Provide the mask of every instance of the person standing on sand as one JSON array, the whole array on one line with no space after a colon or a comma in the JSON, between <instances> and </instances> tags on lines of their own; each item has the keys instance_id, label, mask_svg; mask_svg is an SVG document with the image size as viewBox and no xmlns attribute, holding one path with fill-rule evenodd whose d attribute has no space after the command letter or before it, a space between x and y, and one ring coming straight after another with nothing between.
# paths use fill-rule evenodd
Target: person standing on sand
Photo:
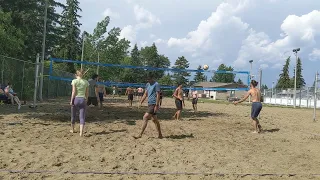
<instances>
[{"instance_id":1,"label":"person standing on sand","mask_svg":"<svg viewBox=\"0 0 320 180\"><path fill-rule=\"evenodd\" d=\"M72 86L72 92L70 104L71 106L71 128L70 133L74 133L76 110L79 109L80 129L80 136L83 136L86 114L86 109L87 107L86 100L88 100L89 90L89 82L86 80L82 79L83 73L83 72L78 70L76 73L76 79L73 80L71 84Z\"/></svg>"},{"instance_id":2,"label":"person standing on sand","mask_svg":"<svg viewBox=\"0 0 320 180\"><path fill-rule=\"evenodd\" d=\"M134 90L130 87L129 86L126 90L125 96L126 95L128 95L129 107L133 107L132 106L134 95Z\"/></svg>"},{"instance_id":3,"label":"person standing on sand","mask_svg":"<svg viewBox=\"0 0 320 180\"><path fill-rule=\"evenodd\" d=\"M144 115L143 118L144 122L141 133L140 132L139 136L132 136L136 139L141 138L147 126L149 120L151 117L156 126L156 128L158 132L158 138L163 138L161 131L160 124L159 122L156 114L159 108L160 98L160 86L155 80L154 82L153 76L154 75L150 74L148 76L148 82L146 86L145 92L140 102L139 108L147 97L148 99L148 107L147 111Z\"/></svg>"},{"instance_id":4,"label":"person standing on sand","mask_svg":"<svg viewBox=\"0 0 320 180\"><path fill-rule=\"evenodd\" d=\"M192 103L194 111L195 112L197 112L197 108L198 96L198 92L197 91L193 91L192 94Z\"/></svg>"},{"instance_id":5,"label":"person standing on sand","mask_svg":"<svg viewBox=\"0 0 320 180\"><path fill-rule=\"evenodd\" d=\"M99 80L99 84L97 85L99 97L100 103L100 107L101 109L103 105L104 97L108 96L107 95L106 91L106 87L103 83L103 80L100 78Z\"/></svg>"},{"instance_id":6,"label":"person standing on sand","mask_svg":"<svg viewBox=\"0 0 320 180\"><path fill-rule=\"evenodd\" d=\"M255 87L259 84L254 80L252 80L250 84L250 89L242 100L234 102L234 106L235 105L244 101L245 101L250 95L252 99L252 103L251 116L254 129L253 133L260 133L262 130L262 128L257 117L259 116L260 112L262 109L261 96L261 91Z\"/></svg>"},{"instance_id":7,"label":"person standing on sand","mask_svg":"<svg viewBox=\"0 0 320 180\"><path fill-rule=\"evenodd\" d=\"M177 110L173 117L173 118L177 120L181 120L181 113L184 106L185 108L184 98L183 93L182 86L183 85L179 84L175 91L173 95L174 98L175 96L175 103Z\"/></svg>"}]
</instances>

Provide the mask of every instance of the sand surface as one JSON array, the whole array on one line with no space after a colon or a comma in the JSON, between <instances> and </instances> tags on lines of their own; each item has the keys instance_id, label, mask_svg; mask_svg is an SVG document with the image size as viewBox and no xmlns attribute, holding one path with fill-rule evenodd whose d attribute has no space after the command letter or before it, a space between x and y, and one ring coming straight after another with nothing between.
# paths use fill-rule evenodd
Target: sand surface
<instances>
[{"instance_id":1,"label":"sand surface","mask_svg":"<svg viewBox=\"0 0 320 180\"><path fill-rule=\"evenodd\" d=\"M15 108L5 105L0 105L0 179L110 179L281 179L320 179L320 123L312 121L313 109L294 109L274 107L264 107L261 114L261 124L265 131L261 134L252 134L251 122L249 118L250 106L242 105L235 106L230 104L198 103L199 112L195 115L192 110L191 102L187 102L182 121L170 120L175 111L173 99L165 97L159 116L164 139L157 139L157 133L154 125L151 120L143 137L136 140L131 137L140 133L142 122L142 117L147 107L137 108L137 103L131 108L127 108L127 103L124 99L108 97L102 110L93 107L89 107L86 127L87 131L85 137L79 137L79 133L69 134L70 112L68 98L52 100L41 104L35 111L25 106L18 112ZM88 172L122 173L124 174L94 174ZM12 170L25 171L20 173L10 173L5 170ZM51 171L39 173L26 173L26 171ZM87 172L87 174L73 174L71 173ZM282 177L274 174L284 174ZM166 175L155 174L160 172ZM79 128L78 120L76 130ZM319 174L317 177L311 174Z\"/></svg>"}]
</instances>

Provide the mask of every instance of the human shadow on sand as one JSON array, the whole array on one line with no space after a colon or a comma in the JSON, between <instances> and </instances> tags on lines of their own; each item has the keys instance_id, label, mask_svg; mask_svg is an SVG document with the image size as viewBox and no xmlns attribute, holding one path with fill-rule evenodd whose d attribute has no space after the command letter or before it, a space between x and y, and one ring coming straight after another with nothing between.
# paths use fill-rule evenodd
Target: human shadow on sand
<instances>
[{"instance_id":1,"label":"human shadow on sand","mask_svg":"<svg viewBox=\"0 0 320 180\"><path fill-rule=\"evenodd\" d=\"M108 99L105 103L101 110L97 107L89 106L87 109L86 118L86 122L90 123L94 122L107 123L124 123L128 125L135 125L137 120L142 120L144 114L147 110L147 106L145 105L139 108L137 107L137 103L132 106L134 107L127 107L123 106L123 103L127 103L127 101L122 99ZM46 126L50 122L57 122L70 123L70 105L66 101L60 102L51 101L51 102L41 104L35 109L31 109L27 107L22 108L18 114L25 120L29 121L38 120L44 121ZM228 115L224 113L217 113L205 111L199 111L195 113L190 109L184 109L182 113L182 119L189 121L199 121L209 117L221 117ZM176 111L176 108L161 107L157 114L159 120L164 121L173 120L172 116L173 116ZM10 107L0 108L0 113L5 116L6 114L15 113ZM80 120L77 112L76 119L76 123ZM110 103L117 100L117 104L112 104Z\"/></svg>"},{"instance_id":2,"label":"human shadow on sand","mask_svg":"<svg viewBox=\"0 0 320 180\"><path fill-rule=\"evenodd\" d=\"M164 138L173 139L183 139L190 138L194 138L193 134L188 134L190 135L181 134L183 135L173 135L167 136Z\"/></svg>"},{"instance_id":3,"label":"human shadow on sand","mask_svg":"<svg viewBox=\"0 0 320 180\"><path fill-rule=\"evenodd\" d=\"M106 135L114 133L122 132L126 132L128 130L124 129L120 129L122 130L111 130L107 132L108 131L104 131L92 133L95 135Z\"/></svg>"},{"instance_id":4,"label":"human shadow on sand","mask_svg":"<svg viewBox=\"0 0 320 180\"><path fill-rule=\"evenodd\" d=\"M264 129L263 132L272 133L280 131L281 130L277 128L275 129Z\"/></svg>"}]
</instances>

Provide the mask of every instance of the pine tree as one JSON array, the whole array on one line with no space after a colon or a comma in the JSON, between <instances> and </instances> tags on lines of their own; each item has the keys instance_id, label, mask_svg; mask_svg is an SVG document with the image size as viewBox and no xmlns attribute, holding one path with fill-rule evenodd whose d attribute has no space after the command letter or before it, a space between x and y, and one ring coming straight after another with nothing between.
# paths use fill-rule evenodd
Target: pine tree
<instances>
[{"instance_id":1,"label":"pine tree","mask_svg":"<svg viewBox=\"0 0 320 180\"><path fill-rule=\"evenodd\" d=\"M235 83L243 85L243 81L239 78L237 82Z\"/></svg>"},{"instance_id":2,"label":"pine tree","mask_svg":"<svg viewBox=\"0 0 320 180\"><path fill-rule=\"evenodd\" d=\"M279 76L279 79L277 83L276 88L282 89L293 88L292 86L292 82L289 75L289 70L290 60L290 56L289 56L286 61L285 66L284 64L282 72Z\"/></svg>"},{"instance_id":3,"label":"pine tree","mask_svg":"<svg viewBox=\"0 0 320 180\"><path fill-rule=\"evenodd\" d=\"M82 17L77 13L81 10L79 6L79 1L77 0L67 0L67 4L65 8L62 13L62 32L64 40L63 39L62 44L61 46L62 50L65 54L66 59L76 59L79 54L80 54L81 50L80 28L81 24L78 19ZM68 63L68 68L70 72L75 72L74 64L72 63Z\"/></svg>"},{"instance_id":4,"label":"pine tree","mask_svg":"<svg viewBox=\"0 0 320 180\"><path fill-rule=\"evenodd\" d=\"M183 72L175 72L173 76L176 84L180 84L184 86L188 84L188 79L186 78L190 76L190 73L189 72L185 72L181 71ZM180 69L185 69L189 68L189 63L187 59L186 60L184 56L180 57L179 56L175 63L173 68Z\"/></svg>"},{"instance_id":5,"label":"pine tree","mask_svg":"<svg viewBox=\"0 0 320 180\"><path fill-rule=\"evenodd\" d=\"M302 66L300 58L298 58L297 65L297 73L296 86L298 89L303 88L305 85L305 81L302 74ZM294 87L295 72L295 68L294 70L294 74L292 80L292 87Z\"/></svg>"},{"instance_id":6,"label":"pine tree","mask_svg":"<svg viewBox=\"0 0 320 180\"><path fill-rule=\"evenodd\" d=\"M201 82L206 81L206 77L205 77L203 72L197 72L194 78L194 81L197 82ZM202 68L200 64L197 69L197 70L201 70Z\"/></svg>"}]
</instances>

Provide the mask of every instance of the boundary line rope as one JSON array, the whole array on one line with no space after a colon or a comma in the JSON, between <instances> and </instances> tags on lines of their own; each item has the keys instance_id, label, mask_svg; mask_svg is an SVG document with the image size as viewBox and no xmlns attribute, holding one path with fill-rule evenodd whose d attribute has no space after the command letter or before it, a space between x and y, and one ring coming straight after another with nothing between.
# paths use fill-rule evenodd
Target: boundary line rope
<instances>
[{"instance_id":1,"label":"boundary line rope","mask_svg":"<svg viewBox=\"0 0 320 180\"><path fill-rule=\"evenodd\" d=\"M61 171L33 170L35 171L29 170L18 170L0 169L0 172L19 173L39 174L44 173L54 173L75 174L96 174L115 175L213 175L224 176L228 175L239 176L320 176L320 174L307 174L287 173L219 173L191 172L117 172L97 171Z\"/></svg>"}]
</instances>

